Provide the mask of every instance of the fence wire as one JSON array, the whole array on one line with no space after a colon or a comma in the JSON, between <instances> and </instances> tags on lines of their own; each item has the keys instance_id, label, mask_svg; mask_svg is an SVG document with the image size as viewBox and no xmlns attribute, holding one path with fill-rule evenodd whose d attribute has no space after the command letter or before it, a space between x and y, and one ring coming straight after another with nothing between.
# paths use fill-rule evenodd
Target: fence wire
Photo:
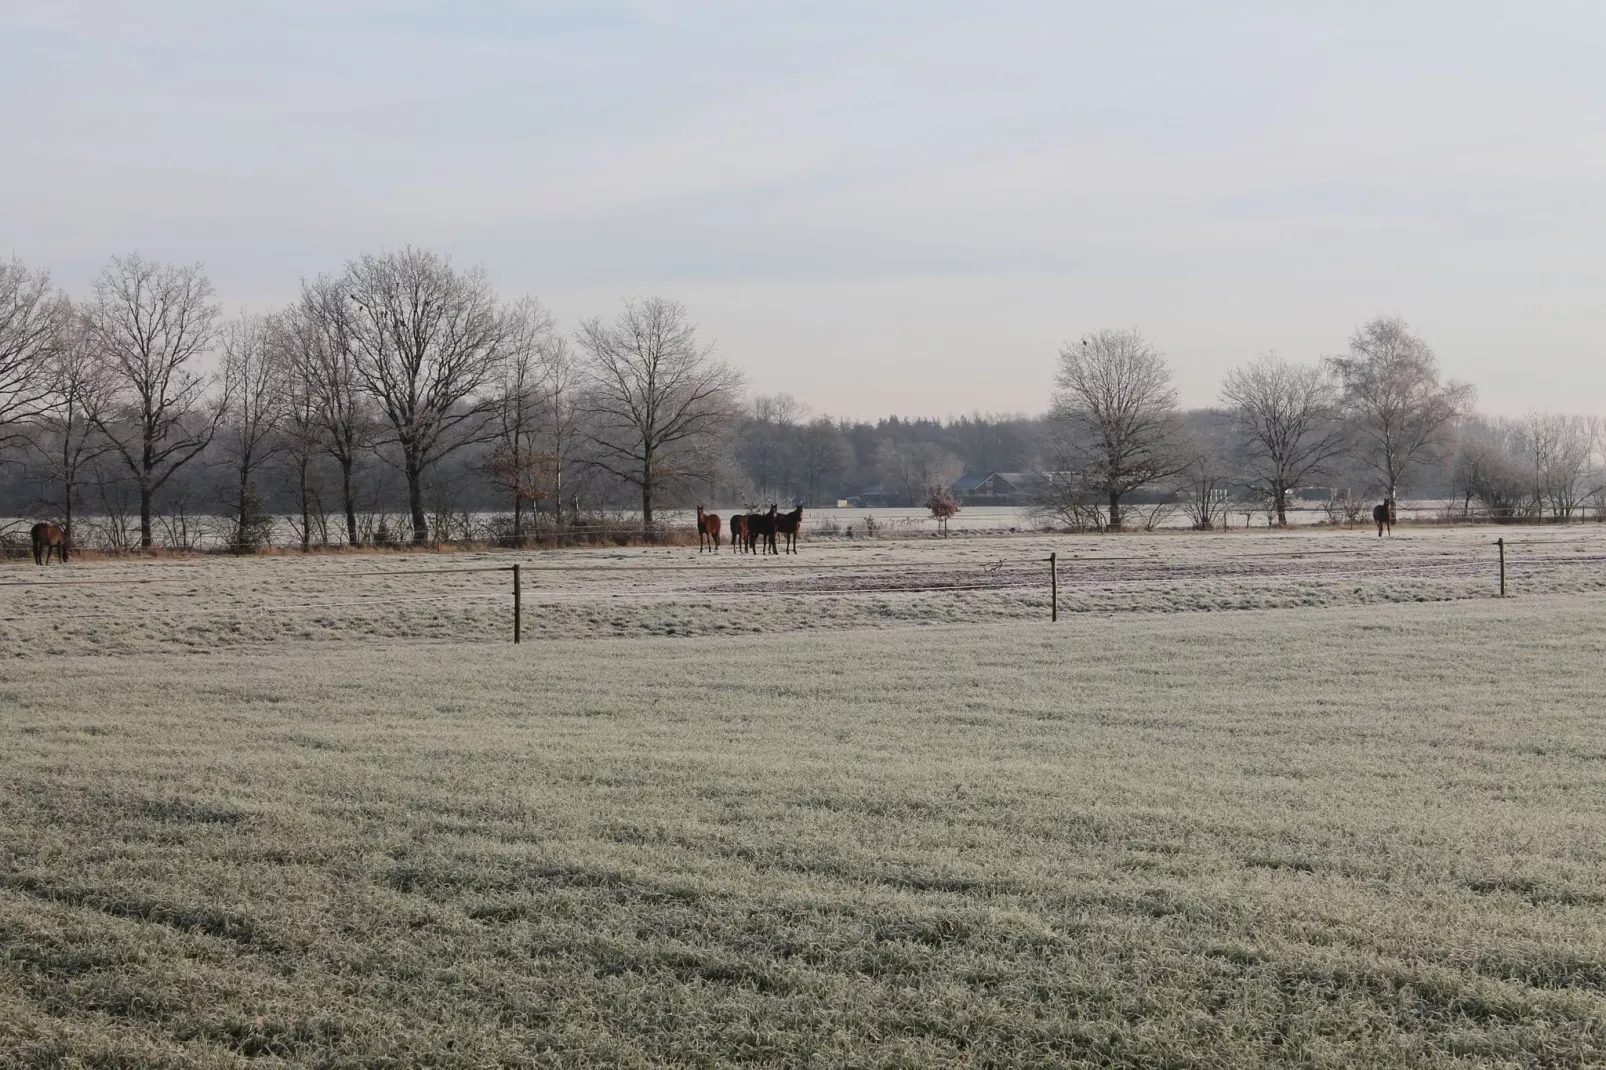
<instances>
[{"instance_id":1,"label":"fence wire","mask_svg":"<svg viewBox=\"0 0 1606 1070\"><path fill-rule=\"evenodd\" d=\"M83 575L101 566L70 565L72 578L5 579L0 587L90 595L91 589L127 587L149 590L135 610L87 606L71 610L72 621L130 622L133 611L156 620L240 620L295 613L313 619L394 608L428 606L447 611L515 606L508 573L524 576L523 605L525 614L578 601L604 611L614 598L659 602L670 592L700 600L740 603L762 598L878 600L894 596L1006 594L1049 609L1049 559L1035 556L926 565L916 561L814 561L729 554L679 562L536 563L530 560L458 566L340 570L337 558L317 558L324 574L246 575L220 562L139 565L162 569L165 575ZM1150 555L1057 556L1061 599L1074 605L1093 595L1171 587L1181 596L1190 584L1263 582L1317 585L1358 580L1445 584L1446 597L1468 597L1465 581L1487 581L1494 594L1496 547L1492 541L1470 555L1447 549L1393 545L1224 553L1193 560L1167 560ZM1546 573L1606 567L1606 552L1585 553L1584 546L1601 546L1599 538L1538 538L1505 542L1507 576L1523 585ZM71 603L57 600L48 605L0 602L11 622L37 611L58 611ZM637 575L644 580L604 598L585 581ZM452 578L435 590L385 590L390 579ZM344 597L331 584L373 584L373 596ZM234 594L216 584L231 577L248 579L252 591ZM677 587L646 582L655 572L694 582ZM457 581L457 576L502 574L495 586ZM546 587L537 577L572 575L577 584Z\"/></svg>"}]
</instances>

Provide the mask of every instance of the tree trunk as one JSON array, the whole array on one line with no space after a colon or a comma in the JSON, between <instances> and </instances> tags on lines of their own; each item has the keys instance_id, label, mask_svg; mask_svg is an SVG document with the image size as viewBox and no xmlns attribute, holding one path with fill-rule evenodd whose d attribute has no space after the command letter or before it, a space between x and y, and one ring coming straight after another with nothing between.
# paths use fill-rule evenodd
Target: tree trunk
<instances>
[{"instance_id":1,"label":"tree trunk","mask_svg":"<svg viewBox=\"0 0 1606 1070\"><path fill-rule=\"evenodd\" d=\"M563 479L563 464L560 453L554 469L553 511L554 527L555 531L561 531L563 527L563 506L562 508L564 486Z\"/></svg>"},{"instance_id":2,"label":"tree trunk","mask_svg":"<svg viewBox=\"0 0 1606 1070\"><path fill-rule=\"evenodd\" d=\"M422 545L428 541L428 527L422 497L420 466L415 458L408 456L404 462L408 491L409 506L413 528L412 543Z\"/></svg>"},{"instance_id":3,"label":"tree trunk","mask_svg":"<svg viewBox=\"0 0 1606 1070\"><path fill-rule=\"evenodd\" d=\"M140 548L147 550L153 548L152 507L152 492L148 484L142 480L140 487Z\"/></svg>"},{"instance_id":4,"label":"tree trunk","mask_svg":"<svg viewBox=\"0 0 1606 1070\"><path fill-rule=\"evenodd\" d=\"M303 553L310 552L310 514L307 472L309 462L303 457L298 463L298 479L302 521L302 547Z\"/></svg>"},{"instance_id":5,"label":"tree trunk","mask_svg":"<svg viewBox=\"0 0 1606 1070\"><path fill-rule=\"evenodd\" d=\"M246 471L242 468L237 489L237 528L235 538L235 551L242 554L246 548L246 540L247 504L246 500L248 485L248 479Z\"/></svg>"},{"instance_id":6,"label":"tree trunk","mask_svg":"<svg viewBox=\"0 0 1606 1070\"><path fill-rule=\"evenodd\" d=\"M1109 531L1119 531L1121 527L1119 492L1112 489L1109 493Z\"/></svg>"},{"instance_id":7,"label":"tree trunk","mask_svg":"<svg viewBox=\"0 0 1606 1070\"><path fill-rule=\"evenodd\" d=\"M1274 480L1273 491L1275 495L1277 523L1280 528L1287 528L1287 524L1285 500L1286 496L1286 489L1281 480Z\"/></svg>"},{"instance_id":8,"label":"tree trunk","mask_svg":"<svg viewBox=\"0 0 1606 1070\"><path fill-rule=\"evenodd\" d=\"M352 475L354 460L350 453L339 457L342 474L342 489L347 531L348 546L354 547L358 545L358 535L352 484Z\"/></svg>"},{"instance_id":9,"label":"tree trunk","mask_svg":"<svg viewBox=\"0 0 1606 1070\"><path fill-rule=\"evenodd\" d=\"M649 534L653 523L653 451L650 447L643 450L642 509L642 520L644 532Z\"/></svg>"}]
</instances>

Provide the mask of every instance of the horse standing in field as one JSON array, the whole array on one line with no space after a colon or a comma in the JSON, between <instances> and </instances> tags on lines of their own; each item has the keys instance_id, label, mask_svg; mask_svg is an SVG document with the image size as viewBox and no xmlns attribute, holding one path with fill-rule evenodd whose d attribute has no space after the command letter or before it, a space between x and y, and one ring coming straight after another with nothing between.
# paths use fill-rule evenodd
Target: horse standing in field
<instances>
[{"instance_id":1,"label":"horse standing in field","mask_svg":"<svg viewBox=\"0 0 1606 1070\"><path fill-rule=\"evenodd\" d=\"M734 513L730 519L729 526L730 530L729 543L736 552L744 552L746 537L746 517L740 513Z\"/></svg>"},{"instance_id":2,"label":"horse standing in field","mask_svg":"<svg viewBox=\"0 0 1606 1070\"><path fill-rule=\"evenodd\" d=\"M803 509L801 504L786 514L779 514L775 519L776 531L784 537L788 553L797 554L796 545L801 525Z\"/></svg>"},{"instance_id":3,"label":"horse standing in field","mask_svg":"<svg viewBox=\"0 0 1606 1070\"><path fill-rule=\"evenodd\" d=\"M697 509L697 528L699 536L699 553L704 552L705 543L711 543L712 552L717 553L720 545L721 527L721 519L718 515L705 513L703 506L699 505Z\"/></svg>"},{"instance_id":4,"label":"horse standing in field","mask_svg":"<svg viewBox=\"0 0 1606 1070\"><path fill-rule=\"evenodd\" d=\"M773 504L768 513L748 513L744 519L747 551L753 553L775 553L775 530L776 508Z\"/></svg>"},{"instance_id":5,"label":"horse standing in field","mask_svg":"<svg viewBox=\"0 0 1606 1070\"><path fill-rule=\"evenodd\" d=\"M37 523L30 529L33 557L36 564L42 566L48 564L51 551L55 551L61 563L67 563L69 556L68 538L64 529L52 523Z\"/></svg>"},{"instance_id":6,"label":"horse standing in field","mask_svg":"<svg viewBox=\"0 0 1606 1070\"><path fill-rule=\"evenodd\" d=\"M1386 528L1391 536L1393 526L1397 521L1395 499L1389 498L1382 503L1374 507L1372 514L1374 521L1377 525L1379 537L1382 537Z\"/></svg>"},{"instance_id":7,"label":"horse standing in field","mask_svg":"<svg viewBox=\"0 0 1606 1070\"><path fill-rule=\"evenodd\" d=\"M765 549L769 554L778 555L776 536L779 521L777 504L772 503L767 514L763 514L762 521L760 529L765 541Z\"/></svg>"}]
</instances>

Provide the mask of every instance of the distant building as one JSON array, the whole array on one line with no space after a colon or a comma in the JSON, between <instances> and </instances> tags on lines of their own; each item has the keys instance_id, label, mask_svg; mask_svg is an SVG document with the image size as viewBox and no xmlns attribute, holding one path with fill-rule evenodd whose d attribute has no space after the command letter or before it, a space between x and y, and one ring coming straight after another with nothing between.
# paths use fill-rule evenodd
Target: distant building
<instances>
[{"instance_id":1,"label":"distant building","mask_svg":"<svg viewBox=\"0 0 1606 1070\"><path fill-rule=\"evenodd\" d=\"M1001 472L966 474L952 484L949 491L963 504L982 505L986 504L1003 505L1024 504L1031 495L1032 487L1043 478L1032 473L1020 472Z\"/></svg>"}]
</instances>

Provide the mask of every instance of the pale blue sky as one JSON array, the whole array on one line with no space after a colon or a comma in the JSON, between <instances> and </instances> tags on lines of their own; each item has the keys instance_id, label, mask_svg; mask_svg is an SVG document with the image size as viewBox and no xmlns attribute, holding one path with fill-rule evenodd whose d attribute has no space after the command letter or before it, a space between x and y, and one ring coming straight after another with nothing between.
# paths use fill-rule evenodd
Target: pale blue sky
<instances>
[{"instance_id":1,"label":"pale blue sky","mask_svg":"<svg viewBox=\"0 0 1606 1070\"><path fill-rule=\"evenodd\" d=\"M9 0L0 50L0 255L14 252L78 292L114 251L205 263L226 302L260 309L291 297L299 277L334 270L357 253L414 242L487 267L504 293L539 295L567 325L646 292L678 298L758 391L788 390L820 411L852 416L1043 409L1059 343L1096 326L1140 326L1173 359L1187 404L1211 403L1223 370L1268 349L1302 360L1341 350L1352 326L1378 313L1404 314L1435 345L1448 372L1477 384L1485 411L1606 411L1606 5L1595 2L1239 3L836 3L649 0L621 3L150 0L137 3Z\"/></svg>"}]
</instances>

